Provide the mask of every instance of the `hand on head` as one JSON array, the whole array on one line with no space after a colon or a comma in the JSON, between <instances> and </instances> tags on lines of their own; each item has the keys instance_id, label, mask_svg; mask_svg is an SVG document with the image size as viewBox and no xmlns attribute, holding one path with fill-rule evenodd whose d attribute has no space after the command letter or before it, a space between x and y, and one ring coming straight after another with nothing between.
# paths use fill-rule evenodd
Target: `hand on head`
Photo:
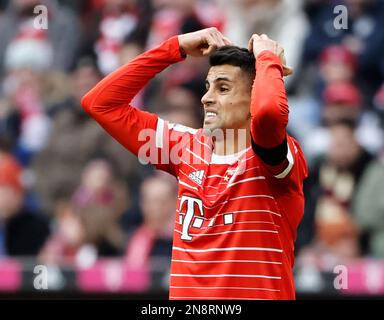
<instances>
[{"instance_id":1,"label":"hand on head","mask_svg":"<svg viewBox=\"0 0 384 320\"><path fill-rule=\"evenodd\" d=\"M183 55L189 55L197 57L200 56L208 56L213 53L216 49L226 45L232 45L232 42L227 38L216 28L212 27L189 33L183 34L178 36L181 51ZM293 74L293 69L287 66L285 61L284 50L277 42L269 38L266 34L259 35L254 33L248 43L248 50L253 53L255 57L263 51L268 50L280 57L283 64L283 75L285 76Z\"/></svg>"},{"instance_id":2,"label":"hand on head","mask_svg":"<svg viewBox=\"0 0 384 320\"><path fill-rule=\"evenodd\" d=\"M194 56L208 56L216 50L216 49L226 45L231 45L232 43L229 39L225 37L214 27L204 29L194 32L183 34L178 36L180 47L183 54Z\"/></svg>"},{"instance_id":3,"label":"hand on head","mask_svg":"<svg viewBox=\"0 0 384 320\"><path fill-rule=\"evenodd\" d=\"M266 34L259 35L254 33L248 43L248 50L253 53L256 58L261 52L266 50L270 51L276 55L281 59L283 66L283 75L286 76L293 74L293 68L286 66L286 62L284 54L284 48L280 46L277 42L269 38Z\"/></svg>"}]
</instances>

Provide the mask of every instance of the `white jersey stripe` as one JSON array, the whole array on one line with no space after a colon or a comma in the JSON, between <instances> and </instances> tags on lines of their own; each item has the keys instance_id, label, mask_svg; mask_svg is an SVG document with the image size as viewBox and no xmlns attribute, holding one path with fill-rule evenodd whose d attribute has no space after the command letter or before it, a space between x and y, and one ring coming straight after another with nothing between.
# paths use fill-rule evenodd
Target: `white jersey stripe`
<instances>
[{"instance_id":1,"label":"white jersey stripe","mask_svg":"<svg viewBox=\"0 0 384 320\"><path fill-rule=\"evenodd\" d=\"M191 128L183 125L181 124L176 123L172 123L168 122L168 129L170 130L174 130L176 131L185 133L186 132L193 134L193 135L197 133L198 129Z\"/></svg>"},{"instance_id":2,"label":"white jersey stripe","mask_svg":"<svg viewBox=\"0 0 384 320\"><path fill-rule=\"evenodd\" d=\"M158 117L156 132L156 143L155 143L157 148L163 148L163 142L164 128L165 122L163 119L159 118Z\"/></svg>"},{"instance_id":3,"label":"white jersey stripe","mask_svg":"<svg viewBox=\"0 0 384 320\"><path fill-rule=\"evenodd\" d=\"M260 221L242 221L238 222L234 222L233 225L242 224L256 224L254 223L263 224L271 224L275 227L279 228L280 226L275 224L274 222ZM216 224L206 227L202 227L199 229L207 229L212 227L229 226L225 224ZM183 224L178 221L176 221L176 224L182 225ZM184 216L184 214L181 214L181 216ZM202 218L201 216L200 218ZM207 218L206 220L208 220Z\"/></svg>"},{"instance_id":4,"label":"white jersey stripe","mask_svg":"<svg viewBox=\"0 0 384 320\"><path fill-rule=\"evenodd\" d=\"M179 289L225 289L244 290L252 290L267 291L271 291L278 292L281 290L277 289L264 288L246 287L227 287L223 286L215 287L204 287L186 286L170 286L170 288Z\"/></svg>"},{"instance_id":5,"label":"white jersey stripe","mask_svg":"<svg viewBox=\"0 0 384 320\"><path fill-rule=\"evenodd\" d=\"M274 197L269 195L263 195L259 194L261 195L249 195L237 197L231 198L225 201L226 202L219 203L222 204L227 203L228 201L239 200L237 199L252 198L261 198L259 197L265 198L269 198L274 200ZM182 197L178 197L179 201L181 198ZM216 187L211 187L214 188L218 188Z\"/></svg>"},{"instance_id":6,"label":"white jersey stripe","mask_svg":"<svg viewBox=\"0 0 384 320\"><path fill-rule=\"evenodd\" d=\"M256 166L245 170L244 172L250 171L251 170L260 168L260 166ZM242 174L242 173L241 172L241 174Z\"/></svg>"},{"instance_id":7,"label":"white jersey stripe","mask_svg":"<svg viewBox=\"0 0 384 320\"><path fill-rule=\"evenodd\" d=\"M249 213L254 212L261 212L268 213L281 217L281 215L273 211L269 210L259 209L261 210L254 209L256 210L243 210L228 212L223 213L216 215L219 216L232 213L242 213L251 212Z\"/></svg>"},{"instance_id":8,"label":"white jersey stripe","mask_svg":"<svg viewBox=\"0 0 384 320\"><path fill-rule=\"evenodd\" d=\"M260 221L241 221L239 222L235 222L231 225L244 224L256 224L254 223L263 224L271 224L275 227L279 227L278 228L281 226L275 224L274 222ZM212 227L229 226L225 224L216 224L206 227L202 227L199 229L207 229ZM181 225L183 224L178 221L176 221L177 224ZM184 216L184 214L179 214L182 216ZM208 220L210 219L206 219L206 221ZM204 217L199 217L202 218Z\"/></svg>"},{"instance_id":9,"label":"white jersey stripe","mask_svg":"<svg viewBox=\"0 0 384 320\"><path fill-rule=\"evenodd\" d=\"M184 149L198 159L204 162L205 164L209 164L209 162L204 159L192 151L188 148L186 148Z\"/></svg>"},{"instance_id":10,"label":"white jersey stripe","mask_svg":"<svg viewBox=\"0 0 384 320\"><path fill-rule=\"evenodd\" d=\"M183 171L184 170L179 169L179 173L180 172L189 179L189 178L188 174Z\"/></svg>"},{"instance_id":11,"label":"white jersey stripe","mask_svg":"<svg viewBox=\"0 0 384 320\"><path fill-rule=\"evenodd\" d=\"M218 206L228 203L230 201L241 199L244 197L237 197L238 198L231 198L227 200L217 204L213 206L205 206L203 203L203 207L207 209L212 209L217 207ZM274 201L274 197L273 197L269 195L252 195L252 197L259 197L273 199ZM179 200L182 198L178 197L178 201ZM220 194L224 192L221 192L217 194ZM245 197L249 197L250 196L245 196Z\"/></svg>"},{"instance_id":12,"label":"white jersey stripe","mask_svg":"<svg viewBox=\"0 0 384 320\"><path fill-rule=\"evenodd\" d=\"M199 253L207 252L226 251L263 251L278 252L282 254L283 250L275 248L252 247L236 247L220 248L200 249L187 249L173 246L173 250L185 252L201 252Z\"/></svg>"},{"instance_id":13,"label":"white jersey stripe","mask_svg":"<svg viewBox=\"0 0 384 320\"><path fill-rule=\"evenodd\" d=\"M190 233L191 236L211 236L224 234L237 233L273 233L278 234L278 231L272 230L235 230L231 231L226 231L214 233L204 233L198 234ZM182 234L182 232L176 229L173 230L176 232Z\"/></svg>"},{"instance_id":14,"label":"white jersey stripe","mask_svg":"<svg viewBox=\"0 0 384 320\"><path fill-rule=\"evenodd\" d=\"M245 162L249 160L254 158L256 156L254 154L248 158L245 158L242 162L244 161Z\"/></svg>"},{"instance_id":15,"label":"white jersey stripe","mask_svg":"<svg viewBox=\"0 0 384 320\"><path fill-rule=\"evenodd\" d=\"M180 162L188 166L194 170L195 171L199 170L195 168L188 163L182 160L180 160Z\"/></svg>"},{"instance_id":16,"label":"white jersey stripe","mask_svg":"<svg viewBox=\"0 0 384 320\"><path fill-rule=\"evenodd\" d=\"M231 277L250 278L261 278L266 279L281 280L281 276L268 276L264 275L246 274L173 274L175 273L169 275L172 277L197 277L206 278L225 277Z\"/></svg>"},{"instance_id":17,"label":"white jersey stripe","mask_svg":"<svg viewBox=\"0 0 384 320\"><path fill-rule=\"evenodd\" d=\"M228 184L226 188L231 187L240 183L241 183L257 180L265 180L265 176L258 176L256 177L249 178L241 180L240 180L236 182Z\"/></svg>"},{"instance_id":18,"label":"white jersey stripe","mask_svg":"<svg viewBox=\"0 0 384 320\"><path fill-rule=\"evenodd\" d=\"M273 222L261 221L241 221L239 222L234 222L233 225L240 224L253 224L257 223L262 224L262 223L267 224L271 224L275 226L276 227L280 227ZM214 226L227 226L229 225L221 224L217 224ZM202 227L202 229L206 228L207 227Z\"/></svg>"},{"instance_id":19,"label":"white jersey stripe","mask_svg":"<svg viewBox=\"0 0 384 320\"><path fill-rule=\"evenodd\" d=\"M179 182L180 184L192 189L197 191L198 190L197 187L192 186L186 183L179 179Z\"/></svg>"},{"instance_id":20,"label":"white jersey stripe","mask_svg":"<svg viewBox=\"0 0 384 320\"><path fill-rule=\"evenodd\" d=\"M282 179L286 177L288 175L292 168L294 164L294 159L291 152L290 147L288 142L288 150L287 155L288 165L286 169L282 172L280 174L273 176L278 179Z\"/></svg>"},{"instance_id":21,"label":"white jersey stripe","mask_svg":"<svg viewBox=\"0 0 384 320\"><path fill-rule=\"evenodd\" d=\"M206 179L215 177L219 178L223 178L224 176L214 174L206 177L208 178Z\"/></svg>"},{"instance_id":22,"label":"white jersey stripe","mask_svg":"<svg viewBox=\"0 0 384 320\"><path fill-rule=\"evenodd\" d=\"M280 265L283 263L281 262L272 261L252 260L201 260L197 261L193 260L182 260L172 259L173 262L190 263L197 263L195 264L204 263L252 263L271 264L276 264Z\"/></svg>"},{"instance_id":23,"label":"white jersey stripe","mask_svg":"<svg viewBox=\"0 0 384 320\"><path fill-rule=\"evenodd\" d=\"M238 200L238 199L251 198L266 197L271 199L275 199L274 198L273 196L265 195L245 195L247 196L243 196L232 198L230 198L229 201Z\"/></svg>"},{"instance_id":24,"label":"white jersey stripe","mask_svg":"<svg viewBox=\"0 0 384 320\"><path fill-rule=\"evenodd\" d=\"M268 213L281 217L281 215L275 212L269 210L265 210L262 209L258 210L242 210L238 211L226 212L219 214L216 215L218 216L222 216L226 214L241 213ZM185 213L181 212L178 210L176 210L176 213L180 213L181 215L185 215ZM210 218L200 217L201 218L205 220L210 220Z\"/></svg>"},{"instance_id":25,"label":"white jersey stripe","mask_svg":"<svg viewBox=\"0 0 384 320\"><path fill-rule=\"evenodd\" d=\"M209 149L210 151L211 149L211 147L205 143L196 138L195 140L199 143L203 145Z\"/></svg>"}]
</instances>

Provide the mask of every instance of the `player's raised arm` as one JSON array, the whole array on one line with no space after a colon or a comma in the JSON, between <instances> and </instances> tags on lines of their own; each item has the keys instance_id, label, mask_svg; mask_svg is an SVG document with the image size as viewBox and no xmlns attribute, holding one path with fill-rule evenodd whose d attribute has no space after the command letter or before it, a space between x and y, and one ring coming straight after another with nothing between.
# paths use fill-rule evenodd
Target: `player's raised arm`
<instances>
[{"instance_id":1,"label":"player's raised arm","mask_svg":"<svg viewBox=\"0 0 384 320\"><path fill-rule=\"evenodd\" d=\"M104 129L130 151L137 155L140 147L143 142L139 142L138 136L141 130L147 128L156 130L157 120L157 116L132 107L130 103L135 96L155 75L163 70L170 65L183 59L180 51L177 37L173 37L163 43L157 47L140 55L127 64L121 67L101 80L98 84L85 95L82 100L82 105L85 111L89 113Z\"/></svg>"},{"instance_id":2,"label":"player's raised arm","mask_svg":"<svg viewBox=\"0 0 384 320\"><path fill-rule=\"evenodd\" d=\"M232 44L230 40L222 35L215 27L213 27L182 35L178 35L181 51L185 54L197 57L204 56L208 56L212 53L218 48L223 46Z\"/></svg>"},{"instance_id":3,"label":"player's raised arm","mask_svg":"<svg viewBox=\"0 0 384 320\"><path fill-rule=\"evenodd\" d=\"M253 53L256 59L256 75L252 90L251 106L250 110L251 114L251 126L252 146L255 151L267 165L269 165L274 174L280 174L289 164L287 158L287 151L288 153L286 128L288 121L288 117L289 109L283 80L283 76L291 74L292 70L284 65L283 48L265 35L260 36L255 34L251 38L248 49Z\"/></svg>"},{"instance_id":4,"label":"player's raised arm","mask_svg":"<svg viewBox=\"0 0 384 320\"><path fill-rule=\"evenodd\" d=\"M104 78L91 90L82 98L82 105L85 111L89 113L103 128L130 151L137 155L140 148L144 142L139 142L138 135L142 129L152 129L156 130L158 119L156 115L142 111L131 106L130 103L137 93L157 74L173 63L183 60L186 55L201 56L209 55L213 50L230 42L215 28L209 28L195 32L173 37L166 41L157 47L140 55L130 62Z\"/></svg>"}]
</instances>

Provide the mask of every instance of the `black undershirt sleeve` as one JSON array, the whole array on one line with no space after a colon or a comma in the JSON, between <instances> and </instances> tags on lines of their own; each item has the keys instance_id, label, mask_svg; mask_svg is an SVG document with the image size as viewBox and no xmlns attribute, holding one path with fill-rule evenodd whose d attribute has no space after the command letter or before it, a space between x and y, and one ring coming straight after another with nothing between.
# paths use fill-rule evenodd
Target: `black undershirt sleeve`
<instances>
[{"instance_id":1,"label":"black undershirt sleeve","mask_svg":"<svg viewBox=\"0 0 384 320\"><path fill-rule=\"evenodd\" d=\"M252 148L253 150L262 160L264 162L268 165L274 166L280 164L286 159L288 151L287 138L285 138L283 142L279 145L273 148L265 148L261 147L254 142L251 138Z\"/></svg>"}]
</instances>

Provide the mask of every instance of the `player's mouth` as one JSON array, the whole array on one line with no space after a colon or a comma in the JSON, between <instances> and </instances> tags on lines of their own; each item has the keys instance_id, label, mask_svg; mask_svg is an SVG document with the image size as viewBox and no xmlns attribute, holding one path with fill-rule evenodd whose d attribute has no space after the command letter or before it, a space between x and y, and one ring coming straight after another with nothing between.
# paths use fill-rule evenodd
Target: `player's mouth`
<instances>
[{"instance_id":1,"label":"player's mouth","mask_svg":"<svg viewBox=\"0 0 384 320\"><path fill-rule=\"evenodd\" d=\"M205 115L205 121L212 121L216 119L217 117L217 112L215 111L210 110L206 110Z\"/></svg>"}]
</instances>

